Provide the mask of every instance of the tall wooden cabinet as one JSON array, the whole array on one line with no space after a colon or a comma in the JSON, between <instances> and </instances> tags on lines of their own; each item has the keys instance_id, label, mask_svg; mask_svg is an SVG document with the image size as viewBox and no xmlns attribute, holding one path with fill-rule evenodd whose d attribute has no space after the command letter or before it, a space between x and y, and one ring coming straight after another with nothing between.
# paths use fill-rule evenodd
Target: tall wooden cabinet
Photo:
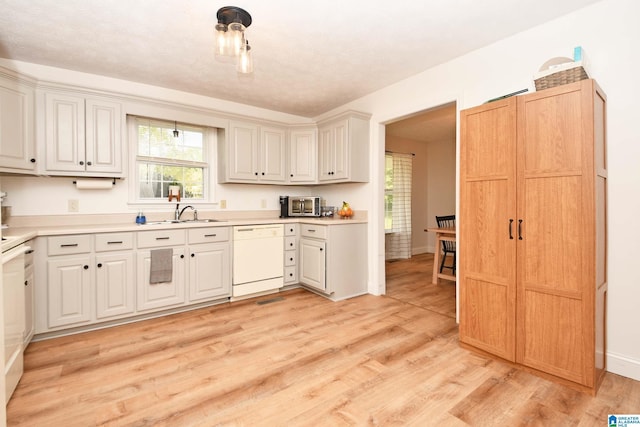
<instances>
[{"instance_id":1,"label":"tall wooden cabinet","mask_svg":"<svg viewBox=\"0 0 640 427\"><path fill-rule=\"evenodd\" d=\"M604 373L605 366L606 244L606 198L605 95L592 79L484 105L461 112L460 208L459 228L460 292L460 342L537 371L552 375L581 389L595 393Z\"/></svg>"}]
</instances>

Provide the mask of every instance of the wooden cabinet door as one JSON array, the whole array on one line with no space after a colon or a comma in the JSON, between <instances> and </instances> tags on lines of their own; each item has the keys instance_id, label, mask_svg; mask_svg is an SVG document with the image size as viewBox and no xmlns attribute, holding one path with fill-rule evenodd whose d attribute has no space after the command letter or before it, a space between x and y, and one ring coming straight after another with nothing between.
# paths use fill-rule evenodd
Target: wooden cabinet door
<instances>
[{"instance_id":1,"label":"wooden cabinet door","mask_svg":"<svg viewBox=\"0 0 640 427\"><path fill-rule=\"evenodd\" d=\"M122 138L121 131L122 127L121 108L121 104L98 99L87 98L86 103L86 157L85 162L87 172L111 172L117 174L122 173Z\"/></svg>"},{"instance_id":2,"label":"wooden cabinet door","mask_svg":"<svg viewBox=\"0 0 640 427\"><path fill-rule=\"evenodd\" d=\"M286 135L283 129L263 127L260 130L260 151L259 156L260 164L258 180L268 182L285 182L285 173Z\"/></svg>"},{"instance_id":3,"label":"wooden cabinet door","mask_svg":"<svg viewBox=\"0 0 640 427\"><path fill-rule=\"evenodd\" d=\"M47 264L48 272L47 276L48 296L48 327L52 328L89 322L92 318L91 307L92 295L91 264L91 256L80 256L60 259L56 258L50 259Z\"/></svg>"},{"instance_id":4,"label":"wooden cabinet door","mask_svg":"<svg viewBox=\"0 0 640 427\"><path fill-rule=\"evenodd\" d=\"M460 318L460 341L511 361L515 361L516 255L516 100L511 98L461 112L460 194L459 242Z\"/></svg>"},{"instance_id":5,"label":"wooden cabinet door","mask_svg":"<svg viewBox=\"0 0 640 427\"><path fill-rule=\"evenodd\" d=\"M101 254L96 256L96 305L97 309L96 316L97 319L104 319L133 313L135 309L135 295L134 258L132 252L123 253Z\"/></svg>"},{"instance_id":6,"label":"wooden cabinet door","mask_svg":"<svg viewBox=\"0 0 640 427\"><path fill-rule=\"evenodd\" d=\"M522 240L518 240L518 362L523 364L592 387L593 375L588 372L593 369L593 310L592 306L593 292L595 233L593 183L593 139L588 137L593 134L591 91L580 90L584 85L576 84L543 91L518 98L518 218L522 220Z\"/></svg>"},{"instance_id":7,"label":"wooden cabinet door","mask_svg":"<svg viewBox=\"0 0 640 427\"><path fill-rule=\"evenodd\" d=\"M231 263L229 242L198 245L194 245L190 247L189 264L189 300L193 302L210 299L217 297L228 296L231 294Z\"/></svg>"}]
</instances>

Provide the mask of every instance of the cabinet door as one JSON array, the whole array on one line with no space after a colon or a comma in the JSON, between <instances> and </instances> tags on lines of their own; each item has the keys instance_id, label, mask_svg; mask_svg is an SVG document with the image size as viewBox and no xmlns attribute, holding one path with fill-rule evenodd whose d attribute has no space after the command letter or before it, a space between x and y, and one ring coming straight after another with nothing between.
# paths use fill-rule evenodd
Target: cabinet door
<instances>
[{"instance_id":1,"label":"cabinet door","mask_svg":"<svg viewBox=\"0 0 640 427\"><path fill-rule=\"evenodd\" d=\"M227 296L231 294L231 270L230 247L229 242L212 244L194 245L190 247L189 264L189 300L193 302Z\"/></svg>"},{"instance_id":2,"label":"cabinet door","mask_svg":"<svg viewBox=\"0 0 640 427\"><path fill-rule=\"evenodd\" d=\"M271 182L285 182L285 164L286 135L283 129L263 127L260 130L260 148L259 155L260 165L258 177L260 181Z\"/></svg>"},{"instance_id":3,"label":"cabinet door","mask_svg":"<svg viewBox=\"0 0 640 427\"><path fill-rule=\"evenodd\" d=\"M86 168L87 172L112 172L118 174L122 173L122 129L121 104L99 99L88 98L86 101L86 111L85 115L86 123Z\"/></svg>"},{"instance_id":4,"label":"cabinet door","mask_svg":"<svg viewBox=\"0 0 640 427\"><path fill-rule=\"evenodd\" d=\"M22 85L15 81L0 78L0 168L6 168L33 171L35 167L35 142L33 134L34 120L34 93L33 89Z\"/></svg>"},{"instance_id":5,"label":"cabinet door","mask_svg":"<svg viewBox=\"0 0 640 427\"><path fill-rule=\"evenodd\" d=\"M349 148L349 133L348 120L345 119L324 127L319 130L319 157L320 169L319 180L324 181L345 180L349 178Z\"/></svg>"},{"instance_id":6,"label":"cabinet door","mask_svg":"<svg viewBox=\"0 0 640 427\"><path fill-rule=\"evenodd\" d=\"M317 178L317 166L318 162L317 155L317 143L315 130L298 130L291 132L289 144L289 182L304 183L314 183Z\"/></svg>"},{"instance_id":7,"label":"cabinet door","mask_svg":"<svg viewBox=\"0 0 640 427\"><path fill-rule=\"evenodd\" d=\"M511 361L515 361L516 253L516 235L517 231L516 204L516 104L513 98L505 101L496 102L461 112L460 195L459 239L460 321L460 341Z\"/></svg>"},{"instance_id":8,"label":"cabinet door","mask_svg":"<svg viewBox=\"0 0 640 427\"><path fill-rule=\"evenodd\" d=\"M62 171L85 172L85 105L83 97L54 93L45 93L45 119L46 169L52 171Z\"/></svg>"},{"instance_id":9,"label":"cabinet door","mask_svg":"<svg viewBox=\"0 0 640 427\"><path fill-rule=\"evenodd\" d=\"M173 248L173 276L171 282L149 284L150 278L151 251L139 251L137 255L137 308L139 311L165 308L182 304L185 302L185 248Z\"/></svg>"},{"instance_id":10,"label":"cabinet door","mask_svg":"<svg viewBox=\"0 0 640 427\"><path fill-rule=\"evenodd\" d=\"M593 118L592 91L581 92L581 85L567 85L556 89L547 90L518 99L518 218L522 219L522 240L518 240L518 361L523 364L589 386L593 386L594 324L593 318L595 223L595 213L593 191Z\"/></svg>"},{"instance_id":11,"label":"cabinet door","mask_svg":"<svg viewBox=\"0 0 640 427\"><path fill-rule=\"evenodd\" d=\"M319 180L322 181L331 180L334 167L334 135L332 127L323 127L319 129L318 137L319 169Z\"/></svg>"},{"instance_id":12,"label":"cabinet door","mask_svg":"<svg viewBox=\"0 0 640 427\"><path fill-rule=\"evenodd\" d=\"M125 253L100 254L96 256L96 308L97 306L96 318L101 319L133 313L135 308L134 301L135 295L134 286L135 280L134 273L134 260L132 251Z\"/></svg>"},{"instance_id":13,"label":"cabinet door","mask_svg":"<svg viewBox=\"0 0 640 427\"><path fill-rule=\"evenodd\" d=\"M322 291L326 291L326 242L321 240L305 239L300 239L300 282L304 284Z\"/></svg>"},{"instance_id":14,"label":"cabinet door","mask_svg":"<svg viewBox=\"0 0 640 427\"><path fill-rule=\"evenodd\" d=\"M48 294L48 327L51 328L88 322L92 319L91 307L92 295L91 256L78 256L80 257L50 258L47 264L48 270L47 278Z\"/></svg>"},{"instance_id":15,"label":"cabinet door","mask_svg":"<svg viewBox=\"0 0 640 427\"><path fill-rule=\"evenodd\" d=\"M229 127L228 144L227 155L228 153L228 178L233 180L248 181L258 181L258 127L254 125L236 122L232 122Z\"/></svg>"},{"instance_id":16,"label":"cabinet door","mask_svg":"<svg viewBox=\"0 0 640 427\"><path fill-rule=\"evenodd\" d=\"M335 124L333 128L334 139L333 146L333 168L332 179L338 179L343 180L349 178L349 165L350 161L349 154L349 146L350 142L348 137L349 135L349 124L348 120L344 120Z\"/></svg>"},{"instance_id":17,"label":"cabinet door","mask_svg":"<svg viewBox=\"0 0 640 427\"><path fill-rule=\"evenodd\" d=\"M35 300L34 279L34 265L32 264L25 268L24 275L25 273L25 286L24 290L25 294L25 320L24 343L25 349L31 340L35 332L35 315L34 304Z\"/></svg>"}]
</instances>

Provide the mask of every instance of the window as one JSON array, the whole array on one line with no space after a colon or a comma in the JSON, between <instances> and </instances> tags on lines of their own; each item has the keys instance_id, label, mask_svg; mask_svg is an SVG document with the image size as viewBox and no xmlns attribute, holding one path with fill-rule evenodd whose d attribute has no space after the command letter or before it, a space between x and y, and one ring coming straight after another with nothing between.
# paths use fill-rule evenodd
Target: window
<instances>
[{"instance_id":1,"label":"window","mask_svg":"<svg viewBox=\"0 0 640 427\"><path fill-rule=\"evenodd\" d=\"M209 173L208 150L206 142L207 128L143 118L134 118L134 138L137 145L135 158L136 186L135 192L137 201L142 202L150 202L164 200L168 198L169 185L177 185L181 187L181 197L190 201L206 201L208 196L207 179ZM174 137L174 131L176 127L179 132L178 137Z\"/></svg>"},{"instance_id":2,"label":"window","mask_svg":"<svg viewBox=\"0 0 640 427\"><path fill-rule=\"evenodd\" d=\"M385 231L389 232L393 230L393 219L392 215L393 201L393 157L389 154L385 154L385 184L384 205L385 209L384 224Z\"/></svg>"}]
</instances>

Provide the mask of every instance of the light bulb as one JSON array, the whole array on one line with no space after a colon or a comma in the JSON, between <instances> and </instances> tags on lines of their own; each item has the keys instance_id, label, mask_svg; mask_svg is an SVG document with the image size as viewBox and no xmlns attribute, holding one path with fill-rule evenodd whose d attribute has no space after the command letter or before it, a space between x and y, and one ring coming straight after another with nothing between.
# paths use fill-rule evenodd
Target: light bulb
<instances>
[{"instance_id":1,"label":"light bulb","mask_svg":"<svg viewBox=\"0 0 640 427\"><path fill-rule=\"evenodd\" d=\"M236 69L239 73L245 74L249 74L253 72L253 64L251 52L250 53L251 48L247 40L245 44L240 50L237 62Z\"/></svg>"},{"instance_id":2,"label":"light bulb","mask_svg":"<svg viewBox=\"0 0 640 427\"><path fill-rule=\"evenodd\" d=\"M229 24L227 30L227 44L230 50L230 55L234 56L238 56L240 54L240 50L244 47L245 43L244 34L245 28L243 24L239 22L234 22Z\"/></svg>"},{"instance_id":3,"label":"light bulb","mask_svg":"<svg viewBox=\"0 0 640 427\"><path fill-rule=\"evenodd\" d=\"M230 55L230 50L228 45L227 32L227 25L219 23L215 27L215 50L216 48L215 55L218 56L226 56Z\"/></svg>"}]
</instances>

